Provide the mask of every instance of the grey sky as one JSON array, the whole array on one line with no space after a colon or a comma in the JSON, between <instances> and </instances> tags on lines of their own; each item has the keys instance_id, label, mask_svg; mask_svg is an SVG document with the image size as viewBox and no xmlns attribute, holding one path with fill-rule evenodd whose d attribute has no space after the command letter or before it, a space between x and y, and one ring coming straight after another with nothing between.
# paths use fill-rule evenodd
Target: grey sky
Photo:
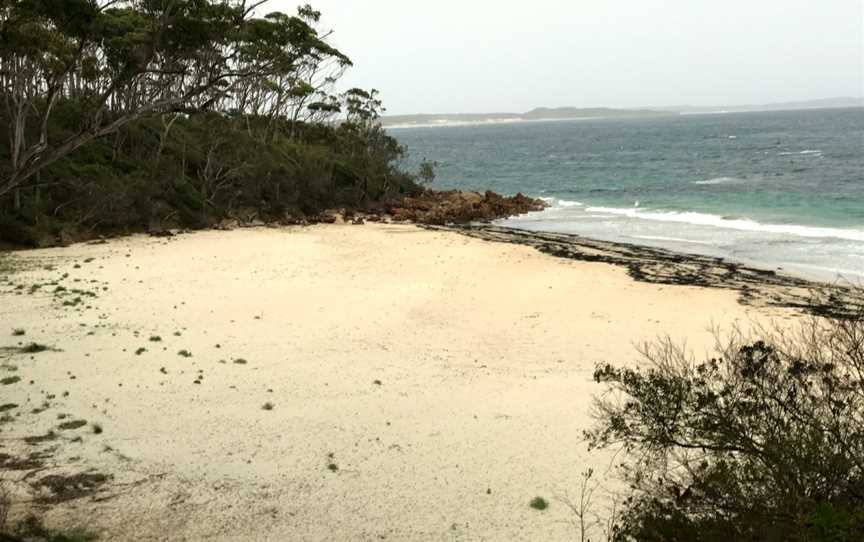
<instances>
[{"instance_id":1,"label":"grey sky","mask_svg":"<svg viewBox=\"0 0 864 542\"><path fill-rule=\"evenodd\" d=\"M459 112L523 111L539 106L614 107L741 104L864 95L864 0L533 0L522 2L504 0L310 0L311 5L322 12L324 28L336 30L331 41L353 59L355 65L345 78L346 85L380 89L389 114ZM300 2L271 0L266 8L292 12Z\"/></svg>"}]
</instances>

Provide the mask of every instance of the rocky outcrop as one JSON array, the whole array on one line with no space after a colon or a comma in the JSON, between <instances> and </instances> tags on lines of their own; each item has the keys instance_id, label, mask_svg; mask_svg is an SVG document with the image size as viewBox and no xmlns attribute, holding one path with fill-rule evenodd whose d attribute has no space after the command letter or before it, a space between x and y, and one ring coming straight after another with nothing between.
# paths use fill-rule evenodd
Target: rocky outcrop
<instances>
[{"instance_id":1,"label":"rocky outcrop","mask_svg":"<svg viewBox=\"0 0 864 542\"><path fill-rule=\"evenodd\" d=\"M488 190L485 194L461 191L427 191L416 197L406 197L384 207L394 221L401 221L432 225L463 224L474 222L487 222L497 219L542 210L546 205L543 201L527 197L520 193L514 196L502 196Z\"/></svg>"}]
</instances>

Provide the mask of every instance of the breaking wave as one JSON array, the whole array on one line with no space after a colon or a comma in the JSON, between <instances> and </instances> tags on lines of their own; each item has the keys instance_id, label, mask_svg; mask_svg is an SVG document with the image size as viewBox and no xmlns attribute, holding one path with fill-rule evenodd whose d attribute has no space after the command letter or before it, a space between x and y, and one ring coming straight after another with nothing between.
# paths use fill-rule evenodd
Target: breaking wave
<instances>
[{"instance_id":1,"label":"breaking wave","mask_svg":"<svg viewBox=\"0 0 864 542\"><path fill-rule=\"evenodd\" d=\"M588 207L586 211L594 213L600 213L637 219L689 224L745 231L749 231L791 235L812 238L832 238L864 242L864 230L809 226L789 224L785 225L760 223L749 219L729 218L710 214L695 212L664 212L633 208L593 207Z\"/></svg>"}]
</instances>

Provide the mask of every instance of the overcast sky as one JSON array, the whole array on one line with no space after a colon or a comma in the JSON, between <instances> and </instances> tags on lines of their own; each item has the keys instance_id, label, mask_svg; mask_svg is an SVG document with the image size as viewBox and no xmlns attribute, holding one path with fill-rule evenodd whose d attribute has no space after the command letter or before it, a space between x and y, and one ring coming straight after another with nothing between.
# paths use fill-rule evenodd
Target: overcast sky
<instances>
[{"instance_id":1,"label":"overcast sky","mask_svg":"<svg viewBox=\"0 0 864 542\"><path fill-rule=\"evenodd\" d=\"M322 13L323 28L335 30L331 41L351 58L355 65L345 78L345 85L380 89L389 114L461 112L526 111L538 106L616 107L743 104L864 95L864 0L317 0L310 3ZM302 1L270 0L267 9L293 12Z\"/></svg>"}]
</instances>

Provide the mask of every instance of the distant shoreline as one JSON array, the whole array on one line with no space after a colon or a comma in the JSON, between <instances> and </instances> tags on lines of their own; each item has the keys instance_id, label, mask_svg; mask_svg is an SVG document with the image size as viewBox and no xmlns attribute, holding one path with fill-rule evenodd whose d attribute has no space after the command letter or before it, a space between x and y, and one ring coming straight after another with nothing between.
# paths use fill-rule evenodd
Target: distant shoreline
<instances>
[{"instance_id":1,"label":"distant shoreline","mask_svg":"<svg viewBox=\"0 0 864 542\"><path fill-rule=\"evenodd\" d=\"M462 127L536 123L563 122L571 122L597 120L617 119L650 118L646 116L637 117L617 116L591 116L587 117L573 117L538 119L511 119L491 118L483 120L469 121L449 121L447 120L421 123L384 124L385 129L400 129L423 128L446 127L456 128ZM680 114L659 114L655 117L649 117L651 118L677 116Z\"/></svg>"},{"instance_id":2,"label":"distant shoreline","mask_svg":"<svg viewBox=\"0 0 864 542\"><path fill-rule=\"evenodd\" d=\"M576 108L572 107L552 108L538 108L525 113L468 113L418 114L385 116L381 118L383 127L397 129L435 127L453 127L507 124L533 122L564 121L672 117L700 115L720 115L725 114L823 110L864 108L864 99L848 98L758 105L718 106L709 106L703 107L687 106L660 108L619 109L611 108Z\"/></svg>"}]
</instances>

